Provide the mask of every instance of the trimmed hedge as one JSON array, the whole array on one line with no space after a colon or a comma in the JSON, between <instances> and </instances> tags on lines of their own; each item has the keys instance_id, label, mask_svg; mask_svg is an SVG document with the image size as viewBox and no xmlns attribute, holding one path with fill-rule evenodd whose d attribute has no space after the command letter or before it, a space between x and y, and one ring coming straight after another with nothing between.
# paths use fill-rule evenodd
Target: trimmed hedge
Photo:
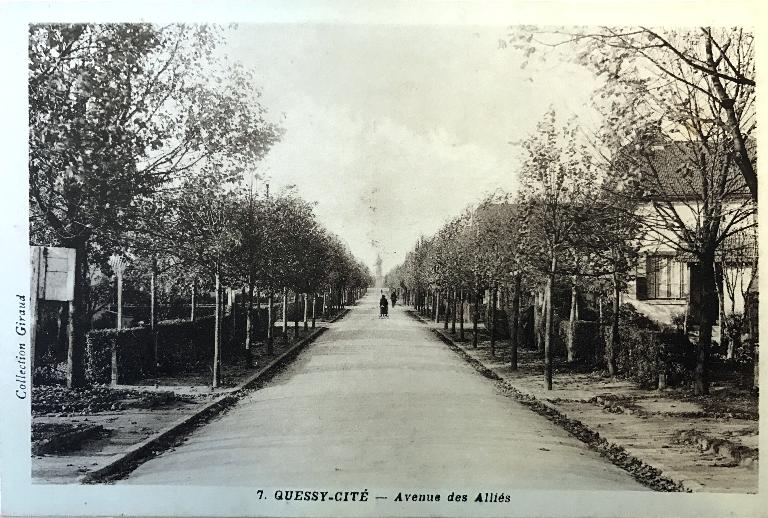
<instances>
[{"instance_id":1,"label":"trimmed hedge","mask_svg":"<svg viewBox=\"0 0 768 518\"><path fill-rule=\"evenodd\" d=\"M695 367L696 359L696 349L686 336L676 331L658 331L638 328L630 325L621 325L619 329L621 343L616 355L616 364L618 371L627 377L647 386L655 386L658 382L658 374L662 369L666 372L668 386L678 385L690 381ZM605 329L606 337L610 337L610 328Z\"/></svg>"},{"instance_id":2,"label":"trimmed hedge","mask_svg":"<svg viewBox=\"0 0 768 518\"><path fill-rule=\"evenodd\" d=\"M579 320L574 322L573 359L575 363L586 364L593 364L597 359L597 353L603 349L599 323L592 321ZM559 324L559 334L557 342L557 353L567 355L567 343L570 332L571 325L570 320L561 320Z\"/></svg>"},{"instance_id":3,"label":"trimmed hedge","mask_svg":"<svg viewBox=\"0 0 768 518\"><path fill-rule=\"evenodd\" d=\"M112 352L115 348L117 353L118 377L118 383L129 383L134 382L145 377L151 372L153 351L148 347L152 344L151 337L151 332L149 328L130 328L121 330L112 329L91 331L86 336L86 381L91 384L107 384L111 383Z\"/></svg>"},{"instance_id":4,"label":"trimmed hedge","mask_svg":"<svg viewBox=\"0 0 768 518\"><path fill-rule=\"evenodd\" d=\"M158 371L162 374L171 374L195 368L208 361L212 361L213 355L214 325L214 316L207 316L194 321L184 320L174 320L158 322L157 331ZM222 349L224 349L226 341L222 339ZM226 328L223 335L226 336Z\"/></svg>"},{"instance_id":5,"label":"trimmed hedge","mask_svg":"<svg viewBox=\"0 0 768 518\"><path fill-rule=\"evenodd\" d=\"M155 345L152 330L147 326L120 330L112 329L95 330L88 333L86 340L86 378L89 384L107 384L111 382L111 362L113 346L117 348L118 384L132 383L155 375L154 356ZM208 316L194 320L172 320L157 322L157 349L158 359L157 372L162 375L170 375L197 369L213 362L214 316ZM225 362L236 360L244 351L246 320L242 307L238 307L234 316L228 315L222 321L221 359ZM267 307L259 311L254 307L254 337L257 339L266 335ZM275 318L280 318L280 307L275 305Z\"/></svg>"}]
</instances>

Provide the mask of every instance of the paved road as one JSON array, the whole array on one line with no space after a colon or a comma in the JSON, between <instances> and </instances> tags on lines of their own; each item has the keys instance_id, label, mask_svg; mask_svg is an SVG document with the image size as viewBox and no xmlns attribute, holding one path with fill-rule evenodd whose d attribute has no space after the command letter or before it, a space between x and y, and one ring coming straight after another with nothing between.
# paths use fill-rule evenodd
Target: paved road
<instances>
[{"instance_id":1,"label":"paved road","mask_svg":"<svg viewBox=\"0 0 768 518\"><path fill-rule=\"evenodd\" d=\"M552 423L498 392L493 383L482 377L398 306L390 310L390 319L378 319L377 297L373 291L343 319L337 323L267 386L242 399L232 410L194 433L185 444L142 465L123 483L294 487L319 486L430 488L498 487L511 489L536 488L569 489L643 489L637 482Z\"/></svg>"}]
</instances>

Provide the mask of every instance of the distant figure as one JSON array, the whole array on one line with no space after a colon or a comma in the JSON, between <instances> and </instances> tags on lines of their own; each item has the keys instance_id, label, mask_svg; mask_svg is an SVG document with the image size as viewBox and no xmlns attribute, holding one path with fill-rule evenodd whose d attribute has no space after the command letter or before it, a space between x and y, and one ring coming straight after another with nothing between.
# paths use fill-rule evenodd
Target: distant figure
<instances>
[{"instance_id":1,"label":"distant figure","mask_svg":"<svg viewBox=\"0 0 768 518\"><path fill-rule=\"evenodd\" d=\"M388 318L388 301L386 297L383 293L383 291L382 290L382 295L380 301L380 318Z\"/></svg>"},{"instance_id":2,"label":"distant figure","mask_svg":"<svg viewBox=\"0 0 768 518\"><path fill-rule=\"evenodd\" d=\"M392 302L392 306L395 308L398 297L397 298L397 293L396 291L392 291L391 298Z\"/></svg>"}]
</instances>

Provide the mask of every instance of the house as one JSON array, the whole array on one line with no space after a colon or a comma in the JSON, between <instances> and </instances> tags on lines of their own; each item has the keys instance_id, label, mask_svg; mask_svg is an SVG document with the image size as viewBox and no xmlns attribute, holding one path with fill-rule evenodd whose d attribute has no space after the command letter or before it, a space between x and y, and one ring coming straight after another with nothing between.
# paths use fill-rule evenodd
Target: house
<instances>
[{"instance_id":1,"label":"house","mask_svg":"<svg viewBox=\"0 0 768 518\"><path fill-rule=\"evenodd\" d=\"M715 254L718 291L721 296L721 314L744 313L746 301L757 285L753 278L757 272L756 207L738 169L733 165L729 166L720 159L710 159L702 154L702 149L689 142L668 142L663 145L653 146L643 159L635 162L640 169L640 184L644 191L643 201L637 209L646 230L641 240L634 281L630 286L624 300L657 321L671 324L675 318L687 318L688 323L694 323L701 298L698 279L701 273L695 255L682 244L681 233L686 232L699 232L704 215L712 207L712 203L722 203L722 213L726 215L720 227L720 241ZM694 166L702 164L709 168L705 176Z\"/></svg>"}]
</instances>

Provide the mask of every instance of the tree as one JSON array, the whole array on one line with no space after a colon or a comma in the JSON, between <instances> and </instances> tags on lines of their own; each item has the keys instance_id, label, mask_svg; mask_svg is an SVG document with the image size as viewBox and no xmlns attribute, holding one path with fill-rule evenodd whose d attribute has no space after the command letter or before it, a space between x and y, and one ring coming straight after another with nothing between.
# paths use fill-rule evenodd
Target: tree
<instances>
[{"instance_id":1,"label":"tree","mask_svg":"<svg viewBox=\"0 0 768 518\"><path fill-rule=\"evenodd\" d=\"M546 277L544 300L545 311L544 360L545 385L549 391L552 387L552 357L551 352L554 335L552 292L557 277L561 272L564 255L579 220L579 215L595 198L595 187L597 183L597 174L589 154L576 140L576 127L573 121L561 130L557 129L555 112L551 109L537 126L536 133L525 142L527 154L521 173L522 183L521 194L525 202L526 217L531 221L531 244L537 243L539 255L544 261L538 263L538 268Z\"/></svg>"},{"instance_id":2,"label":"tree","mask_svg":"<svg viewBox=\"0 0 768 518\"><path fill-rule=\"evenodd\" d=\"M750 148L750 141L756 127L754 99L755 78L754 35L740 27L724 28L700 27L696 29L657 29L645 27L602 27L597 30L541 32L531 29L513 33L512 38L514 46L525 50L528 57L540 46L574 46L579 61L592 69L605 80L604 98L610 98L624 88L641 82L657 96L672 82L676 88L692 91L713 104L711 118L723 131L723 138L727 139L733 152L733 158L752 197L756 203L758 185L755 166L756 157Z\"/></svg>"},{"instance_id":3,"label":"tree","mask_svg":"<svg viewBox=\"0 0 768 518\"><path fill-rule=\"evenodd\" d=\"M240 68L217 66L212 51L218 40L217 30L208 26L173 25L158 27L146 24L95 24L87 25L35 25L30 28L29 61L29 120L30 220L32 241L76 249L76 276L72 339L68 364L68 386L77 386L84 382L83 350L84 336L90 323L86 317L89 295L88 270L95 251L111 247L130 231L150 233L154 230L145 216L157 192L176 187L182 176L206 163L216 163L229 174L261 157L280 136L276 128L264 120L263 110L256 100L250 74Z\"/></svg>"},{"instance_id":4,"label":"tree","mask_svg":"<svg viewBox=\"0 0 768 518\"><path fill-rule=\"evenodd\" d=\"M594 69L604 81L596 96L605 117L605 134L612 139L612 148L621 150L643 191L639 199L648 210L644 212L644 232L653 246L667 246L688 262L695 264L701 299L696 315L699 323L695 390L697 394L708 394L708 362L712 328L719 315L716 259L723 244L729 237L755 225L757 182L754 168L756 159L752 135L756 127L753 36L740 28L657 31L641 27L616 29L609 28L566 35L550 45L575 45L580 48L577 59ZM529 54L535 46L532 33L516 40Z\"/></svg>"}]
</instances>

